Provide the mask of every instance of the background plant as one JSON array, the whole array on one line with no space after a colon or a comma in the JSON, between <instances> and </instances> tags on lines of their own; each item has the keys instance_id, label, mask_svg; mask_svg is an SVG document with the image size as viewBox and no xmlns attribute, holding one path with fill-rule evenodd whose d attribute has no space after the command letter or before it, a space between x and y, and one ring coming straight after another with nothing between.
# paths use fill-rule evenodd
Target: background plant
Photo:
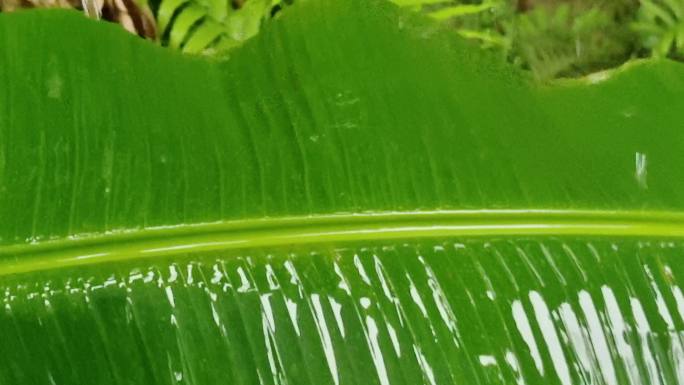
<instances>
[{"instance_id":1,"label":"background plant","mask_svg":"<svg viewBox=\"0 0 684 385\"><path fill-rule=\"evenodd\" d=\"M399 6L423 13L453 28L459 34L485 49L498 52L507 60L531 72L535 78L543 80L561 77L576 77L617 66L630 59L653 56L684 60L684 0L412 0L392 0ZM150 8L156 28L155 39L162 45L192 54L223 55L258 33L262 25L278 15L281 8L295 0L149 0L140 0L129 4L136 4L143 10ZM13 10L20 6L69 6L80 9L80 1L65 2L61 0L34 1L0 0L0 10ZM122 18L102 16L106 19L123 24ZM139 13L124 9L119 11L132 16ZM138 32L149 38L151 34Z\"/></svg>"},{"instance_id":2,"label":"background plant","mask_svg":"<svg viewBox=\"0 0 684 385\"><path fill-rule=\"evenodd\" d=\"M187 53L204 53L209 54L226 52L257 33L262 23L270 18L279 8L283 4L283 0L250 0L246 1L238 0L234 1L226 0L163 0L157 6L157 22L163 44Z\"/></svg>"},{"instance_id":3,"label":"background plant","mask_svg":"<svg viewBox=\"0 0 684 385\"><path fill-rule=\"evenodd\" d=\"M649 51L655 56L663 57L668 56L678 59L684 59L684 1L680 0L641 0L641 6L637 14L637 21L632 25L633 29L639 32L641 38L640 41L643 48Z\"/></svg>"},{"instance_id":4,"label":"background plant","mask_svg":"<svg viewBox=\"0 0 684 385\"><path fill-rule=\"evenodd\" d=\"M639 4L631 0L595 1L547 1L543 2L487 0L473 2L453 0L436 4L430 1L422 3L420 10L453 26L460 34L477 42L484 48L498 50L510 61L531 71L539 80L562 76L579 76L598 70L615 66L632 57L638 45L637 35L628 24L634 20ZM472 12L458 12L458 10L472 10Z\"/></svg>"}]
</instances>

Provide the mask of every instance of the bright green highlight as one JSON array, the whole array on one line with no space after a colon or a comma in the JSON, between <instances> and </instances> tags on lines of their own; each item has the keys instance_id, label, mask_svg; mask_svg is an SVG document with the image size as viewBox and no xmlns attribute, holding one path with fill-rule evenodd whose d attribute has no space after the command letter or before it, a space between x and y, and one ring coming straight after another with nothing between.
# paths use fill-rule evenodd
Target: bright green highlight
<instances>
[{"instance_id":1,"label":"bright green highlight","mask_svg":"<svg viewBox=\"0 0 684 385\"><path fill-rule=\"evenodd\" d=\"M684 215L671 213L577 211L494 211L471 211L358 214L265 219L168 227L90 236L28 244L0 247L0 276L42 270L143 258L166 257L181 253L204 253L209 251L302 245L321 243L340 245L351 242L429 238L450 238L514 236L568 236L660 238L684 238Z\"/></svg>"}]
</instances>

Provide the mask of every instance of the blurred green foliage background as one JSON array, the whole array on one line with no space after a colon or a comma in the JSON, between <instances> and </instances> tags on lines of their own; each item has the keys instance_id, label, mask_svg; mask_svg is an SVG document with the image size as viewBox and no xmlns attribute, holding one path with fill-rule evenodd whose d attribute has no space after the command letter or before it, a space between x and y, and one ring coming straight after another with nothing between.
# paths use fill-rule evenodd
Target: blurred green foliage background
<instances>
[{"instance_id":1,"label":"blurred green foliage background","mask_svg":"<svg viewBox=\"0 0 684 385\"><path fill-rule=\"evenodd\" d=\"M517 66L530 71L535 78L542 81L562 77L576 77L618 66L631 59L655 56L684 60L684 0L392 0L399 6L423 13L455 29L458 33L484 49L493 51ZM286 2L281 0L247 0L243 2L220 0L161 0L161 4L154 5L162 33L162 43L190 52L221 53L237 45L243 40L258 32L258 26L279 15L279 10L296 0ZM223 29L231 31L219 39L220 29L215 25L224 25ZM185 20L188 12L194 13L191 19L196 25ZM227 3L233 6L228 11L220 5ZM211 30L208 37L198 39L207 30Z\"/></svg>"},{"instance_id":2,"label":"blurred green foliage background","mask_svg":"<svg viewBox=\"0 0 684 385\"><path fill-rule=\"evenodd\" d=\"M460 34L472 40L484 48L499 52L509 61L532 72L535 77L542 80L559 77L575 77L617 66L630 59L653 56L668 57L679 60L684 59L684 0L499 0L467 1L405 0L395 0L399 5L416 9L453 26Z\"/></svg>"},{"instance_id":3,"label":"blurred green foliage background","mask_svg":"<svg viewBox=\"0 0 684 385\"><path fill-rule=\"evenodd\" d=\"M684 0L390 0L401 7L425 14L445 24L483 49L492 51L513 64L530 72L534 78L543 81L556 78L578 77L618 66L629 60L653 56L684 60ZM128 19L128 29L161 44L187 53L226 56L235 47L256 34L264 24L281 15L283 9L300 0L135 0L129 1L107 0L0 0L0 11L9 11L21 7L70 7L78 9L97 9L97 16L122 24ZM154 33L135 31L134 25L152 24Z\"/></svg>"}]
</instances>

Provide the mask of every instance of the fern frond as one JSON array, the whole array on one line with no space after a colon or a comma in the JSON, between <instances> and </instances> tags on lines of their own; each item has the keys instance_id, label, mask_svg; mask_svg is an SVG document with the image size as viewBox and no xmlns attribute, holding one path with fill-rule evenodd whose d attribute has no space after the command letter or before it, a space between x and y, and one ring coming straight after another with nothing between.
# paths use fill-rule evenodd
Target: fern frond
<instances>
[{"instance_id":1,"label":"fern frond","mask_svg":"<svg viewBox=\"0 0 684 385\"><path fill-rule=\"evenodd\" d=\"M179 15L178 15L170 32L169 46L173 48L180 48L181 44L184 42L192 27L204 17L206 16L206 10L198 5L196 4L191 4L183 9Z\"/></svg>"},{"instance_id":2,"label":"fern frond","mask_svg":"<svg viewBox=\"0 0 684 385\"><path fill-rule=\"evenodd\" d=\"M641 0L636 22L632 23L632 29L640 33L642 46L648 50L652 56L660 57L673 56L677 55L684 56L684 1L678 0Z\"/></svg>"},{"instance_id":3,"label":"fern frond","mask_svg":"<svg viewBox=\"0 0 684 385\"><path fill-rule=\"evenodd\" d=\"M450 0L393 0L394 3L401 7L421 7L427 5L441 4L453 2Z\"/></svg>"},{"instance_id":4,"label":"fern frond","mask_svg":"<svg viewBox=\"0 0 684 385\"><path fill-rule=\"evenodd\" d=\"M198 27L187 40L183 48L183 52L194 54L200 53L207 47L224 33L224 27L216 22L210 20Z\"/></svg>"},{"instance_id":5,"label":"fern frond","mask_svg":"<svg viewBox=\"0 0 684 385\"><path fill-rule=\"evenodd\" d=\"M461 4L449 6L430 13L429 12L429 16L438 20L444 20L452 17L456 17L481 13L492 9L496 4L490 1L486 1L480 4Z\"/></svg>"},{"instance_id":6,"label":"fern frond","mask_svg":"<svg viewBox=\"0 0 684 385\"><path fill-rule=\"evenodd\" d=\"M485 47L492 46L504 47L510 42L505 37L491 30L482 30L462 29L458 29L457 33L463 37L480 41Z\"/></svg>"},{"instance_id":7,"label":"fern frond","mask_svg":"<svg viewBox=\"0 0 684 385\"><path fill-rule=\"evenodd\" d=\"M610 13L596 5L581 11L577 11L567 4L562 4L552 8L538 7L526 13L517 15L514 20L506 25L506 33L510 36L513 43L511 50L513 56L526 67L532 70L536 77L543 80L561 76L574 76L588 70L604 68L605 63L616 58L622 58L627 46L620 43L620 37L615 33L616 24Z\"/></svg>"},{"instance_id":8,"label":"fern frond","mask_svg":"<svg viewBox=\"0 0 684 385\"><path fill-rule=\"evenodd\" d=\"M159 29L159 33L162 34L166 31L175 13L184 5L191 0L163 0L160 4L157 14L157 24Z\"/></svg>"},{"instance_id":9,"label":"fern frond","mask_svg":"<svg viewBox=\"0 0 684 385\"><path fill-rule=\"evenodd\" d=\"M162 0L158 12L158 25L163 37L167 37L163 41L169 46L192 54L224 52L239 45L245 40L253 36L258 32L263 20L269 17L273 7L281 2L277 0L247 0L237 9L230 0Z\"/></svg>"}]
</instances>

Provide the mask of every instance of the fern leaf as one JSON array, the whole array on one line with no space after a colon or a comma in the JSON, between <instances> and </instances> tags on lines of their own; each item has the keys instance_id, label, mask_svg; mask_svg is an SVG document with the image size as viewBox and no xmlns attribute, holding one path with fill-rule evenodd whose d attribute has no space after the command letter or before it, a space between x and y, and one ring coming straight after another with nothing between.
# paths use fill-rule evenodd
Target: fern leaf
<instances>
[{"instance_id":1,"label":"fern leaf","mask_svg":"<svg viewBox=\"0 0 684 385\"><path fill-rule=\"evenodd\" d=\"M663 34L666 30L665 28L659 25L654 23L640 22L636 22L631 24L631 28L635 31L644 33L655 34Z\"/></svg>"},{"instance_id":2,"label":"fern leaf","mask_svg":"<svg viewBox=\"0 0 684 385\"><path fill-rule=\"evenodd\" d=\"M213 19L219 22L225 20L228 15L232 9L228 0L197 0L200 5L207 9L207 14Z\"/></svg>"},{"instance_id":3,"label":"fern leaf","mask_svg":"<svg viewBox=\"0 0 684 385\"><path fill-rule=\"evenodd\" d=\"M657 57L663 57L667 56L671 49L675 38L674 31L667 31L662 37L655 51Z\"/></svg>"},{"instance_id":4,"label":"fern leaf","mask_svg":"<svg viewBox=\"0 0 684 385\"><path fill-rule=\"evenodd\" d=\"M457 32L460 36L470 39L478 40L487 46L500 46L502 47L507 45L508 41L505 37L490 30L484 30L458 29Z\"/></svg>"},{"instance_id":5,"label":"fern leaf","mask_svg":"<svg viewBox=\"0 0 684 385\"><path fill-rule=\"evenodd\" d=\"M178 15L170 34L169 45L174 48L179 48L188 35L192 27L202 18L206 16L206 10L195 4L191 4Z\"/></svg>"},{"instance_id":6,"label":"fern leaf","mask_svg":"<svg viewBox=\"0 0 684 385\"><path fill-rule=\"evenodd\" d=\"M684 16L684 2L680 0L663 0L664 4L668 6L670 10L676 18L676 19L681 20Z\"/></svg>"},{"instance_id":7,"label":"fern leaf","mask_svg":"<svg viewBox=\"0 0 684 385\"><path fill-rule=\"evenodd\" d=\"M672 15L665 9L661 6L652 1L648 0L642 0L641 6L646 15L651 19L655 21L658 19L662 20L666 25L671 26L676 24L676 22Z\"/></svg>"},{"instance_id":8,"label":"fern leaf","mask_svg":"<svg viewBox=\"0 0 684 385\"><path fill-rule=\"evenodd\" d=\"M684 2L676 0L661 0L661 2L657 2L653 0L642 0L637 22L632 24L632 29L642 34L642 44L645 48L650 49L653 56L660 57L665 57L674 52L680 53L684 53L684 17Z\"/></svg>"},{"instance_id":9,"label":"fern leaf","mask_svg":"<svg viewBox=\"0 0 684 385\"><path fill-rule=\"evenodd\" d=\"M160 3L159 9L157 13L157 21L160 35L164 34L172 19L177 10L187 3L190 0L165 0Z\"/></svg>"},{"instance_id":10,"label":"fern leaf","mask_svg":"<svg viewBox=\"0 0 684 385\"><path fill-rule=\"evenodd\" d=\"M449 0L393 0L393 3L401 7L421 7L425 5L446 4L452 2Z\"/></svg>"},{"instance_id":11,"label":"fern leaf","mask_svg":"<svg viewBox=\"0 0 684 385\"><path fill-rule=\"evenodd\" d=\"M247 0L238 8L233 7L230 0L162 0L159 12L160 30L168 36L168 45L173 48L179 49L186 53L210 53L205 51L215 52L230 49L256 34L259 30L263 21L269 17L274 6L280 4L281 0Z\"/></svg>"},{"instance_id":12,"label":"fern leaf","mask_svg":"<svg viewBox=\"0 0 684 385\"><path fill-rule=\"evenodd\" d=\"M224 27L217 23L209 20L208 22L204 23L197 28L187 40L182 50L183 52L193 54L200 53L207 49L209 45L222 35L224 31Z\"/></svg>"},{"instance_id":13,"label":"fern leaf","mask_svg":"<svg viewBox=\"0 0 684 385\"><path fill-rule=\"evenodd\" d=\"M428 13L431 17L438 20L442 20L450 18L481 13L489 10L493 8L495 4L491 2L485 2L481 4L465 4L448 7L439 10L434 12Z\"/></svg>"},{"instance_id":14,"label":"fern leaf","mask_svg":"<svg viewBox=\"0 0 684 385\"><path fill-rule=\"evenodd\" d=\"M238 41L243 41L255 35L258 31L264 16L270 8L270 1L266 0L248 0L245 4L239 11L232 14L228 19L226 25L227 31L229 36Z\"/></svg>"}]
</instances>

